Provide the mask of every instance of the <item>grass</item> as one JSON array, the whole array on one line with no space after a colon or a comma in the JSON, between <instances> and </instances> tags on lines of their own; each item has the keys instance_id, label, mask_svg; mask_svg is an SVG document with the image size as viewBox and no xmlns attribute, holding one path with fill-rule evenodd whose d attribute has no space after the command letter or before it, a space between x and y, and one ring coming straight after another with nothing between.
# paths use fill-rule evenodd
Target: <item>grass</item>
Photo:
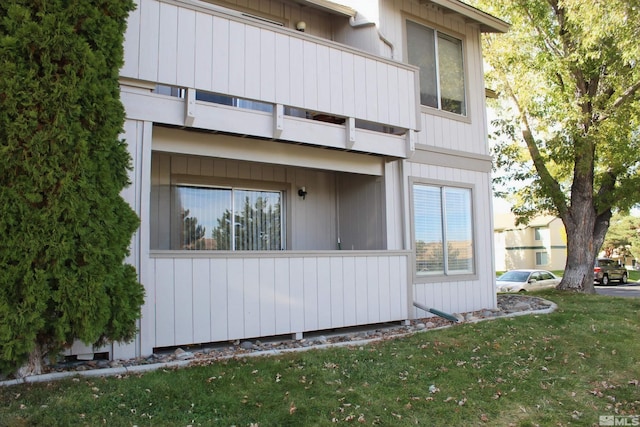
<instances>
[{"instance_id":1,"label":"grass","mask_svg":"<svg viewBox=\"0 0 640 427\"><path fill-rule=\"evenodd\" d=\"M549 315L522 316L462 325L360 347L319 350L267 358L247 358L176 370L166 370L120 378L77 378L56 382L0 388L0 426L64 426L68 425L151 426L325 426L333 425L524 426L598 425L599 415L640 414L640 299L546 292L536 294L555 301L560 309Z\"/></svg>"}]
</instances>

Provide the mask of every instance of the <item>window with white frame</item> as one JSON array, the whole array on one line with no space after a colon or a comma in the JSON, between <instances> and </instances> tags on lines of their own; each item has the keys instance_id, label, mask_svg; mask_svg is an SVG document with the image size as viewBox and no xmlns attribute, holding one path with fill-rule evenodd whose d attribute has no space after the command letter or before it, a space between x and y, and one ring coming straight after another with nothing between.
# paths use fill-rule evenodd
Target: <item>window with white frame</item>
<instances>
[{"instance_id":1,"label":"window with white frame","mask_svg":"<svg viewBox=\"0 0 640 427\"><path fill-rule=\"evenodd\" d=\"M174 205L174 214L171 223L172 247L176 249L193 250L239 250L252 251L284 249L282 210L283 193L279 191L183 185L177 185L172 188Z\"/></svg>"},{"instance_id":2,"label":"window with white frame","mask_svg":"<svg viewBox=\"0 0 640 427\"><path fill-rule=\"evenodd\" d=\"M408 63L420 67L420 100L423 105L466 116L465 78L462 40L407 19L406 24Z\"/></svg>"},{"instance_id":3,"label":"window with white frame","mask_svg":"<svg viewBox=\"0 0 640 427\"><path fill-rule=\"evenodd\" d=\"M539 266L546 266L548 263L548 254L545 252L537 252L535 253L536 259L536 265Z\"/></svg>"},{"instance_id":4,"label":"window with white frame","mask_svg":"<svg viewBox=\"0 0 640 427\"><path fill-rule=\"evenodd\" d=\"M419 276L470 274L474 273L474 250L472 216L472 191L468 188L464 188L414 183L413 188L413 207L415 255L415 273Z\"/></svg>"}]
</instances>

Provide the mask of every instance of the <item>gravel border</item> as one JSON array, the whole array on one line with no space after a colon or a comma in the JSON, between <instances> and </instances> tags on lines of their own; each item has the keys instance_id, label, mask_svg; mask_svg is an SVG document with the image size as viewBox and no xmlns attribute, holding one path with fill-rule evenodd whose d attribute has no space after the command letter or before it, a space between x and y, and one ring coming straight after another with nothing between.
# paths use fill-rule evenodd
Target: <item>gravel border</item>
<instances>
[{"instance_id":1,"label":"gravel border","mask_svg":"<svg viewBox=\"0 0 640 427\"><path fill-rule=\"evenodd\" d=\"M432 318L413 320L410 327L391 327L383 333L373 338L322 343L313 342L306 346L249 351L240 350L232 353L214 356L204 354L184 360L177 360L155 363L143 363L126 366L80 370L68 370L57 372L52 372L15 379L0 381L0 387L23 384L47 382L73 377L94 377L123 376L154 371L160 369L172 369L209 364L224 360L248 357L266 357L295 352L349 346L353 347L366 345L375 342L403 337L419 333L448 328L454 325L454 322L447 321L431 327L425 327L423 322L431 323ZM536 315L552 313L557 309L557 305L551 301L538 297L517 295L517 299L538 300L534 302L543 308L516 311L502 310L483 310L456 316L462 321L459 323L476 323L491 319L515 317L525 315Z\"/></svg>"}]
</instances>

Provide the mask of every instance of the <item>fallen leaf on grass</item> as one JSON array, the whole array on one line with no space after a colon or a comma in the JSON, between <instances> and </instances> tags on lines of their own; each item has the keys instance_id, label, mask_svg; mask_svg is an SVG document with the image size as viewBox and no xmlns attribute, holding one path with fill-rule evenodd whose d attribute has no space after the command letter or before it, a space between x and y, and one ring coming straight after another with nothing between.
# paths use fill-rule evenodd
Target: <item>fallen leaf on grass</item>
<instances>
[{"instance_id":1,"label":"fallen leaf on grass","mask_svg":"<svg viewBox=\"0 0 640 427\"><path fill-rule=\"evenodd\" d=\"M289 413L291 415L293 415L297 409L297 408L293 402L290 404Z\"/></svg>"}]
</instances>

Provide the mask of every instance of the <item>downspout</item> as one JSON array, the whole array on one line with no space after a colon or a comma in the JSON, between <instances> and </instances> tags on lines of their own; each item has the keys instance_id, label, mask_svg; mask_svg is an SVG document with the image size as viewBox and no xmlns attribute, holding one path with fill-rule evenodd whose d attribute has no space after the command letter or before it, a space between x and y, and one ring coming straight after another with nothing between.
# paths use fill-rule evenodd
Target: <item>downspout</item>
<instances>
[{"instance_id":1,"label":"downspout","mask_svg":"<svg viewBox=\"0 0 640 427\"><path fill-rule=\"evenodd\" d=\"M349 19L350 26L353 28L357 28L369 26L373 25L377 27L375 22L371 21L359 13L355 13L357 14ZM391 54L391 59L395 59L395 49L393 43L381 32L379 28L376 28L379 39L386 45L390 48Z\"/></svg>"},{"instance_id":2,"label":"downspout","mask_svg":"<svg viewBox=\"0 0 640 427\"><path fill-rule=\"evenodd\" d=\"M425 311L429 312L438 316L454 322L459 322L459 319L451 314L432 308L430 308L420 303L414 301L413 304L416 307Z\"/></svg>"}]
</instances>

